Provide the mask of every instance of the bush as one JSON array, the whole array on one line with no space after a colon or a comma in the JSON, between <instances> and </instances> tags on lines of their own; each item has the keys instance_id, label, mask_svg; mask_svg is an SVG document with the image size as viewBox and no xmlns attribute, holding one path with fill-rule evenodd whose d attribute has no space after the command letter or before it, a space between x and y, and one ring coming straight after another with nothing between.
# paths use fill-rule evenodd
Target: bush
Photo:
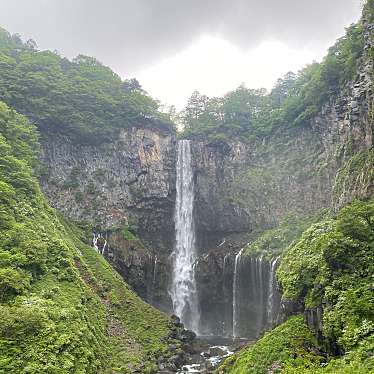
<instances>
[{"instance_id":1,"label":"bush","mask_svg":"<svg viewBox=\"0 0 374 374\"><path fill-rule=\"evenodd\" d=\"M11 298L22 293L28 288L29 284L29 277L24 273L18 270L7 267L3 268L0 268L0 302L6 302Z\"/></svg>"},{"instance_id":2,"label":"bush","mask_svg":"<svg viewBox=\"0 0 374 374\"><path fill-rule=\"evenodd\" d=\"M374 322L374 292L372 282L374 271L374 201L364 202L357 201L342 209L334 220L328 220L314 225L303 234L300 241L288 249L283 258L277 274L283 290L283 298L300 299L304 301L307 307L324 305L324 323L323 332L325 337L336 342L345 349L349 350L359 343L360 339L371 333Z\"/></svg>"}]
</instances>

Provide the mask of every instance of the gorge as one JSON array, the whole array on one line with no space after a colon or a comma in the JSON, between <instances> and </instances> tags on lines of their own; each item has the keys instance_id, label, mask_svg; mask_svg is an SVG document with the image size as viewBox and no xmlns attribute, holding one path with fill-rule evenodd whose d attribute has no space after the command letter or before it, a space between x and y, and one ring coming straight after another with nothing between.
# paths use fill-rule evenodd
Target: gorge
<instances>
[{"instance_id":1,"label":"gorge","mask_svg":"<svg viewBox=\"0 0 374 374\"><path fill-rule=\"evenodd\" d=\"M96 60L82 55L71 61L49 51L40 51L0 28L0 373L44 374L175 373L192 372L223 374L294 374L347 373L370 374L374 369L374 295L373 291L374 257L374 164L373 141L374 2L370 0L364 4L362 20L348 28L321 63L313 63L297 74L286 74L270 92L240 87L220 98L211 98L195 93L180 117L184 130L179 132L171 117L159 110L158 105L135 81L124 81Z\"/></svg>"}]
</instances>

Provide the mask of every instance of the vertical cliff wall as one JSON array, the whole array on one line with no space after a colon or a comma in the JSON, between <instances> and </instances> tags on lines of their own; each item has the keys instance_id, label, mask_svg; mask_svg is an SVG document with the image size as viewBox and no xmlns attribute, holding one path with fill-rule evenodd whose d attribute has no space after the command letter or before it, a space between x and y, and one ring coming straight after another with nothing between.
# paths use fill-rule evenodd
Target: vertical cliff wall
<instances>
[{"instance_id":1,"label":"vertical cliff wall","mask_svg":"<svg viewBox=\"0 0 374 374\"><path fill-rule=\"evenodd\" d=\"M109 231L131 225L137 228L137 233L155 249L168 251L172 249L174 238L174 228L173 215L175 195L175 134L160 123L151 121L142 126L121 130L115 140L97 145L89 145L75 144L68 139L48 133L43 135L43 151L41 160L45 167L41 181L43 190L53 206L72 219L89 224L103 231Z\"/></svg>"}]
</instances>

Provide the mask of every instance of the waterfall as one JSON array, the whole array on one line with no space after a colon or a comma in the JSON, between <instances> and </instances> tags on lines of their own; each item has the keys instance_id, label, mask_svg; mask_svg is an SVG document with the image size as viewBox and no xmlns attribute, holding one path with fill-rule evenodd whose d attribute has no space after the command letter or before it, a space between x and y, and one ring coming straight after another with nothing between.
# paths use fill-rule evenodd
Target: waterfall
<instances>
[{"instance_id":1,"label":"waterfall","mask_svg":"<svg viewBox=\"0 0 374 374\"><path fill-rule=\"evenodd\" d=\"M275 295L276 289L276 279L275 274L277 267L278 262L280 257L276 257L278 258L272 260L270 264L270 272L268 290L267 314L267 323L269 327L272 327L274 323L274 320L276 312L276 307L279 305L276 305L276 299Z\"/></svg>"},{"instance_id":2,"label":"waterfall","mask_svg":"<svg viewBox=\"0 0 374 374\"><path fill-rule=\"evenodd\" d=\"M98 241L100 237L100 234L96 235L94 232L93 235L92 244L94 248L98 253L100 252L98 246Z\"/></svg>"},{"instance_id":3,"label":"waterfall","mask_svg":"<svg viewBox=\"0 0 374 374\"><path fill-rule=\"evenodd\" d=\"M223 262L222 277L222 296L224 300L228 300L232 297L231 292L233 291L233 287L231 283L232 278L230 268L228 265L228 260L230 257L229 253L224 256ZM225 303L223 314L222 335L228 338L232 335L232 326L231 326L233 318L232 317L232 307L229 303Z\"/></svg>"},{"instance_id":4,"label":"waterfall","mask_svg":"<svg viewBox=\"0 0 374 374\"><path fill-rule=\"evenodd\" d=\"M258 278L259 292L259 306L260 304L262 310L264 303L264 293L267 291L263 284L263 256L261 255L258 259L257 257L258 262L257 269L258 267L258 272L259 280ZM260 324L262 325L266 319L266 315L261 310L260 315Z\"/></svg>"},{"instance_id":5,"label":"waterfall","mask_svg":"<svg viewBox=\"0 0 374 374\"><path fill-rule=\"evenodd\" d=\"M238 316L239 308L239 288L240 274L240 270L238 269L238 265L240 265L240 258L244 249L243 247L236 256L235 259L234 271L233 286L233 337L235 338L239 337L238 324L239 326L239 314Z\"/></svg>"},{"instance_id":6,"label":"waterfall","mask_svg":"<svg viewBox=\"0 0 374 374\"><path fill-rule=\"evenodd\" d=\"M105 251L105 250L107 246L108 242L107 244L107 239L108 237L106 232L105 239L103 236L104 242L103 247L101 253L104 257Z\"/></svg>"},{"instance_id":7,"label":"waterfall","mask_svg":"<svg viewBox=\"0 0 374 374\"><path fill-rule=\"evenodd\" d=\"M158 261L157 254L155 257L153 269L153 276L152 283L153 287L155 287L157 274L157 265Z\"/></svg>"},{"instance_id":8,"label":"waterfall","mask_svg":"<svg viewBox=\"0 0 374 374\"><path fill-rule=\"evenodd\" d=\"M92 245L97 252L103 255L104 255L106 247L107 247L107 234L106 237L102 236L99 232L99 234L93 233ZM99 244L99 239L102 243L102 249L100 249Z\"/></svg>"},{"instance_id":9,"label":"waterfall","mask_svg":"<svg viewBox=\"0 0 374 374\"><path fill-rule=\"evenodd\" d=\"M197 291L195 277L195 269L194 264L196 260L195 238L195 234L193 218L194 186L191 156L191 145L189 140L182 140L178 142L176 173L177 171L176 190L175 223L176 239L175 248L172 255L173 263L172 285L170 291L174 313L179 316L186 327L198 334L199 328L199 313Z\"/></svg>"}]
</instances>

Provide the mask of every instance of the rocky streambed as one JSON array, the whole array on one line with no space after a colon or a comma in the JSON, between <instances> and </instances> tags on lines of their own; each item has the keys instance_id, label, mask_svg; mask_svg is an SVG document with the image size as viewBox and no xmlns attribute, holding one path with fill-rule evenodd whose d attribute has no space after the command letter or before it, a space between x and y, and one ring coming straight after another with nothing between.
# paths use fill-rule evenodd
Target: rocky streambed
<instances>
[{"instance_id":1,"label":"rocky streambed","mask_svg":"<svg viewBox=\"0 0 374 374\"><path fill-rule=\"evenodd\" d=\"M248 342L247 340L222 337L210 336L198 337L195 341L193 346L194 348L194 353L190 355L188 362L176 373L181 374L194 373L207 374L212 373L223 361Z\"/></svg>"}]
</instances>

